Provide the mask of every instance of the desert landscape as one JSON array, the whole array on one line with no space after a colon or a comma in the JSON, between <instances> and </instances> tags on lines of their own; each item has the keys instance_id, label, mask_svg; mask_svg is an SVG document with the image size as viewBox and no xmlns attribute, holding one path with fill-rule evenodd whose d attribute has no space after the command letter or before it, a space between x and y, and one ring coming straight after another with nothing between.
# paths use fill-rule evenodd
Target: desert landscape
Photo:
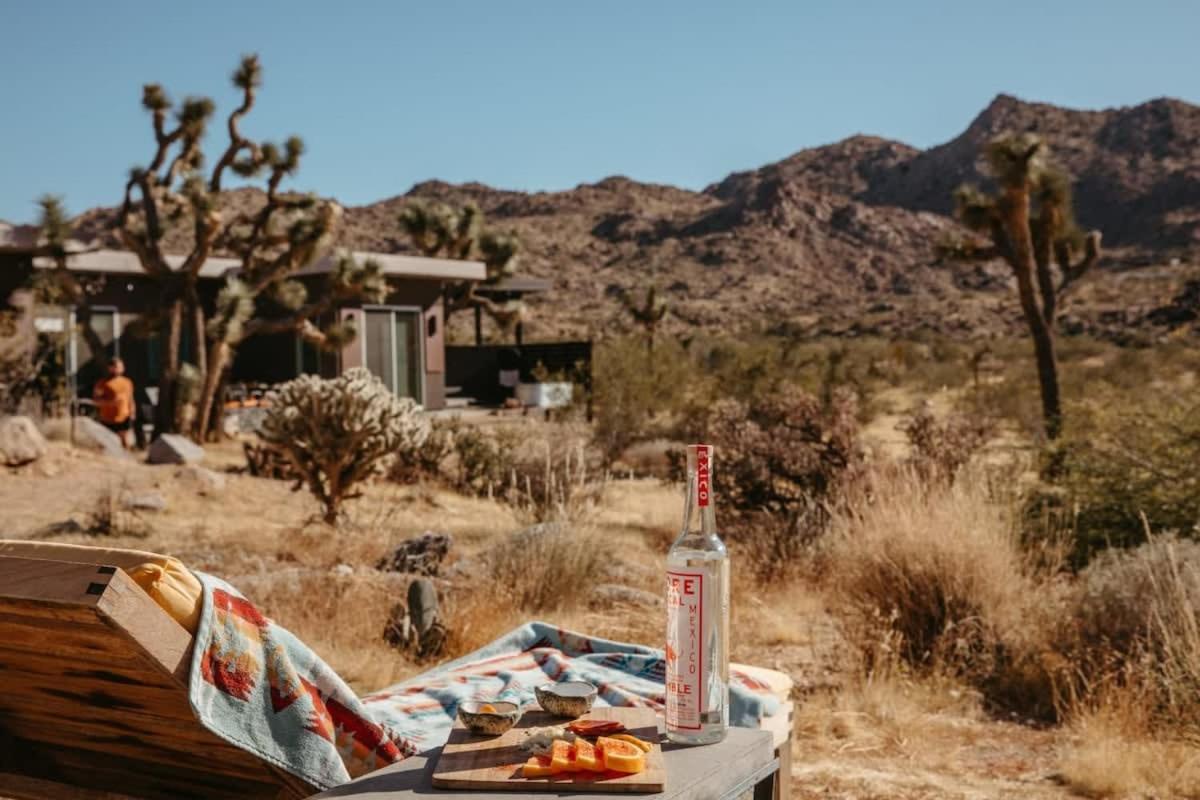
<instances>
[{"instance_id":1,"label":"desert landscape","mask_svg":"<svg viewBox=\"0 0 1200 800\"><path fill-rule=\"evenodd\" d=\"M0 621L28 639L0 644L0 675L25 657L42 665L29 618L66 633L79 616L45 580L32 589L6 545L76 545L173 557L193 595L181 614L152 593L183 653L212 635L193 673L168 664L160 686L117 671L72 672L155 697L180 689L171 733L228 755L235 745L262 758L215 780L246 780L266 797L305 797L418 753L419 713L394 730L355 705L416 676L428 676L535 620L669 665L667 557L710 465L685 467L688 445L711 444L714 517L731 562L730 661L781 672L791 683L790 793L794 799L1200 798L1200 105L1167 96L1083 109L999 93L949 135L919 148L871 130L682 186L616 175L557 189L500 189L432 160L455 177L396 184L364 204L360 140L292 107L299 78L269 71L268 50L230 60L228 81L206 74L212 98L156 83L122 85L120 147L83 149L106 164L135 151L135 166L70 186L37 186L36 215L0 224L0 491ZM176 751L155 749L117 713L142 710L102 692L71 694L54 685L46 697L78 700L104 718L71 722L94 747L45 755L57 735L16 696L0 700L0 784L25 767L36 783L13 800L55 796L44 787L114 790L68 759L101 766L109 746L158 770L144 797L170 797ZM257 669L272 714L313 706L298 728L324 737L333 771L316 779L231 737L190 730L198 685L246 701ZM342 141L337 179L308 184L306 140L259 138L284 111L323 143ZM429 689L428 706L454 720L461 686L507 673L484 659L481 673ZM505 132L446 112L484 148ZM212 632L223 624L261 647L241 652ZM571 107L556 96L540 112L550 127ZM727 128L732 142L769 121L770 114ZM628 706L670 704L629 690ZM422 129L394 118L368 128ZM481 107L523 117L491 96Z\"/></svg>"}]
</instances>

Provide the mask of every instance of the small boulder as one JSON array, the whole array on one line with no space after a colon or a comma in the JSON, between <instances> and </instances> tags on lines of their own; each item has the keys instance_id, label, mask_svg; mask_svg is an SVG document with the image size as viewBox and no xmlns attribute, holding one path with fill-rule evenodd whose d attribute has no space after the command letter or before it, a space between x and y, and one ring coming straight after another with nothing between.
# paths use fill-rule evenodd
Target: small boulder
<instances>
[{"instance_id":1,"label":"small boulder","mask_svg":"<svg viewBox=\"0 0 1200 800\"><path fill-rule=\"evenodd\" d=\"M133 493L125 495L122 499L122 505L128 509L138 511L164 511L167 507L167 503L165 497L161 494L157 492L146 492L144 493Z\"/></svg>"},{"instance_id":2,"label":"small boulder","mask_svg":"<svg viewBox=\"0 0 1200 800\"><path fill-rule=\"evenodd\" d=\"M88 417L79 416L74 419L73 442L74 446L98 452L109 457L127 460L133 458L124 447L119 436L98 422Z\"/></svg>"},{"instance_id":3,"label":"small boulder","mask_svg":"<svg viewBox=\"0 0 1200 800\"><path fill-rule=\"evenodd\" d=\"M452 543L451 537L447 534L440 534L428 531L420 536L400 543L391 554L378 562L376 568L380 570L430 576L437 576L443 561L448 554Z\"/></svg>"},{"instance_id":4,"label":"small boulder","mask_svg":"<svg viewBox=\"0 0 1200 800\"><path fill-rule=\"evenodd\" d=\"M226 488L226 477L222 474L195 464L186 464L175 472L175 477L182 485L191 489L201 496L212 496L220 493Z\"/></svg>"},{"instance_id":5,"label":"small boulder","mask_svg":"<svg viewBox=\"0 0 1200 800\"><path fill-rule=\"evenodd\" d=\"M147 455L147 461L152 464L189 464L201 461L205 455L203 448L183 436L175 434L162 434L150 444Z\"/></svg>"},{"instance_id":6,"label":"small boulder","mask_svg":"<svg viewBox=\"0 0 1200 800\"><path fill-rule=\"evenodd\" d=\"M47 453L48 447L46 440L40 431L30 418L25 416L8 416L0 419L0 458L6 466L20 466L37 460Z\"/></svg>"}]
</instances>

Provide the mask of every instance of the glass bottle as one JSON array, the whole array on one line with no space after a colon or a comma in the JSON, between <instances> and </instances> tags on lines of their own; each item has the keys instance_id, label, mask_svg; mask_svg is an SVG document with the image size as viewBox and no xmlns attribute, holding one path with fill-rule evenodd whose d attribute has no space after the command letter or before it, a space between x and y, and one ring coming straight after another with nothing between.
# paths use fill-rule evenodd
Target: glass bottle
<instances>
[{"instance_id":1,"label":"glass bottle","mask_svg":"<svg viewBox=\"0 0 1200 800\"><path fill-rule=\"evenodd\" d=\"M721 741L725 737L729 716L729 561L727 551L717 533L712 498L712 446L700 444L687 447L687 484L682 531L667 555L667 604L668 610L666 692L666 731L669 740L682 744L707 744Z\"/></svg>"}]
</instances>

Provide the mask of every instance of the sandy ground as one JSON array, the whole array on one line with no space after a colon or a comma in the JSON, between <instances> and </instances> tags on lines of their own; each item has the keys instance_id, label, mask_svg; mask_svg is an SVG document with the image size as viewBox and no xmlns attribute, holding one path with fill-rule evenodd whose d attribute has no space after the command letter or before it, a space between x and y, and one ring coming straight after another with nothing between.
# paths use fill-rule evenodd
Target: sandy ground
<instances>
[{"instance_id":1,"label":"sandy ground","mask_svg":"<svg viewBox=\"0 0 1200 800\"><path fill-rule=\"evenodd\" d=\"M226 471L227 488L208 498L176 480L176 468L112 460L53 442L51 454L37 464L0 474L0 506L4 511L4 536L146 549L173 554L194 567L226 577L274 617L306 640L359 691L379 688L426 668L383 644L380 636L390 607L407 586L405 577L376 571L373 563L400 541L430 529L454 536L453 558L468 558L526 524L504 505L435 488L375 484L352 506L349 522L336 531L313 521L318 507L305 492L291 492L289 484ZM844 686L836 627L819 600L800 585L782 591L735 581L734 659L786 671L796 679L795 798L1045 798L1070 796L1054 780L1055 753L1064 735L989 719L957 702L906 698L904 687L879 691ZM682 499L676 488L651 479L609 482L586 524L622 560L629 584L652 591L680 517ZM606 635L655 643L661 622L656 615L579 604L543 615L553 621ZM111 536L53 530L69 519L88 529L96 513L122 494L160 493L168 504L164 511L117 515L118 530ZM206 465L221 472L241 467L240 445L232 443L211 448ZM481 642L512 620L481 619L467 638Z\"/></svg>"}]
</instances>

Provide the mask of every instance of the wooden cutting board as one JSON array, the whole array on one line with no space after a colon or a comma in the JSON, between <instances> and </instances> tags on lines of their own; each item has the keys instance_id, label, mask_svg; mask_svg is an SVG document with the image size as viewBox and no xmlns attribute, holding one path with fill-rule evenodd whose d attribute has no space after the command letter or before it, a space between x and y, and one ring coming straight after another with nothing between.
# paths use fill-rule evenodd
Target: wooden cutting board
<instances>
[{"instance_id":1,"label":"wooden cutting board","mask_svg":"<svg viewBox=\"0 0 1200 800\"><path fill-rule=\"evenodd\" d=\"M656 713L649 708L595 708L584 719L614 719L622 721L631 734L654 745L646 756L646 770L640 774L624 775L616 772L596 773L586 772L526 779L521 776L521 768L531 754L521 747L530 728L564 724L564 720L537 710L527 711L513 728L501 736L484 736L471 733L458 721L439 757L432 778L433 786L442 788L507 791L658 793L665 789L666 773Z\"/></svg>"}]
</instances>

